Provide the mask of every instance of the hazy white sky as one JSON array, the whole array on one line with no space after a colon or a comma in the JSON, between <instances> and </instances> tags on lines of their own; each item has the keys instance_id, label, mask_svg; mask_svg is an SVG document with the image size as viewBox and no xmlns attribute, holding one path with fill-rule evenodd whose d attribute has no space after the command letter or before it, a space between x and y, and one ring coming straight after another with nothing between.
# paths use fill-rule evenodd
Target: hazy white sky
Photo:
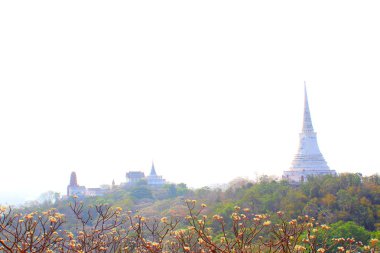
<instances>
[{"instance_id":1,"label":"hazy white sky","mask_svg":"<svg viewBox=\"0 0 380 253\"><path fill-rule=\"evenodd\" d=\"M373 1L227 1L220 0L161 1L52 1L0 1L0 203L18 195L24 198L32 198L47 190L65 192L71 171L77 171L79 184L89 187L125 181L125 173L130 170L142 170L147 174L154 158L157 172L172 182L183 182L194 187L227 182L237 177L255 178L256 174L279 175L289 167L298 145L298 134L301 130L303 103L303 81L307 80L311 114L321 150L331 169L369 174L380 172L380 112L380 36L380 3Z\"/></svg>"}]
</instances>

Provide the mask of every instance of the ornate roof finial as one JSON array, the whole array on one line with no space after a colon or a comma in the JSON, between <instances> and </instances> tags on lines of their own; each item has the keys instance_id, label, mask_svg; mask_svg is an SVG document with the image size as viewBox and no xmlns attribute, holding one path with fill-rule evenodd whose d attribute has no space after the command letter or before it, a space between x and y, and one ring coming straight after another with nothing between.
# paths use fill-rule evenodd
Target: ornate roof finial
<instances>
[{"instance_id":1,"label":"ornate roof finial","mask_svg":"<svg viewBox=\"0 0 380 253\"><path fill-rule=\"evenodd\" d=\"M310 112L308 101L307 91L306 86L306 80L304 83L304 110L303 127L302 132L305 133L314 133Z\"/></svg>"}]
</instances>

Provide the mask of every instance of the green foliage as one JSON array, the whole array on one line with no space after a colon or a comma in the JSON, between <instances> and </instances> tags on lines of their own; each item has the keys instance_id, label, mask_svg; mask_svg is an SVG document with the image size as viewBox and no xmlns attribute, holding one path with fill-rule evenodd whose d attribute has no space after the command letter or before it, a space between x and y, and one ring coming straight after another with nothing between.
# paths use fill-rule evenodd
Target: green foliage
<instances>
[{"instance_id":1,"label":"green foliage","mask_svg":"<svg viewBox=\"0 0 380 253\"><path fill-rule=\"evenodd\" d=\"M369 240L371 237L371 233L368 231L363 227L356 224L356 223L352 221L346 222L341 221L331 224L330 238L347 238L347 237L351 238L355 238L356 241L360 241L365 244L368 244Z\"/></svg>"},{"instance_id":2,"label":"green foliage","mask_svg":"<svg viewBox=\"0 0 380 253\"><path fill-rule=\"evenodd\" d=\"M234 211L234 207L248 208L256 214L266 213L273 216L279 210L283 211L288 219L295 219L301 215L307 215L316 219L319 224L332 224L340 221L344 224L349 222L348 229L357 229L352 224L363 228L367 231L372 231L372 237L377 237L380 230L380 180L378 175L364 177L359 174L343 174L338 176L312 177L300 185L291 185L285 181L277 181L268 177L261 177L258 182L250 182L246 180L235 180L228 189L224 190L205 187L194 190L189 189L185 184L168 184L162 187L153 188L142 182L138 185L115 189L110 193L100 197L91 197L79 199L87 206L92 206L106 203L115 206L119 206L126 210L138 210L146 216L157 216L161 215L174 216L184 215L184 199L196 199L200 202L207 203L207 208L204 210L205 214L219 214L227 220ZM66 200L61 199L52 203L36 204L24 207L22 212L45 209L49 205L65 215L69 221L71 220ZM68 222L71 227L76 225Z\"/></svg>"},{"instance_id":3,"label":"green foliage","mask_svg":"<svg viewBox=\"0 0 380 253\"><path fill-rule=\"evenodd\" d=\"M132 187L131 193L130 193L133 199L136 200L149 199L153 199L152 191L147 187L145 186L137 186L133 188Z\"/></svg>"}]
</instances>

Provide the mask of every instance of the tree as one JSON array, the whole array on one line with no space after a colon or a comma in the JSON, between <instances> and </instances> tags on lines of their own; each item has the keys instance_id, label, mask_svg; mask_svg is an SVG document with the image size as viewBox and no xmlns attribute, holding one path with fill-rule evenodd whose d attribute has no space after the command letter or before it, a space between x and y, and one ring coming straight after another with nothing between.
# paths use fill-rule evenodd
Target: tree
<instances>
[{"instance_id":1,"label":"tree","mask_svg":"<svg viewBox=\"0 0 380 253\"><path fill-rule=\"evenodd\" d=\"M135 186L131 191L131 195L134 200L149 199L153 199L152 191L145 186Z\"/></svg>"},{"instance_id":2,"label":"tree","mask_svg":"<svg viewBox=\"0 0 380 253\"><path fill-rule=\"evenodd\" d=\"M60 199L60 193L52 191L48 191L43 193L39 196L38 201L42 204L47 205L51 205L53 204Z\"/></svg>"},{"instance_id":3,"label":"tree","mask_svg":"<svg viewBox=\"0 0 380 253\"><path fill-rule=\"evenodd\" d=\"M355 240L363 242L364 244L368 244L368 242L371 237L371 233L368 231L363 227L356 224L355 222L351 221L346 222L342 221L338 221L340 222L333 223L331 226L330 238L346 238L350 237L351 238L355 238Z\"/></svg>"},{"instance_id":4,"label":"tree","mask_svg":"<svg viewBox=\"0 0 380 253\"><path fill-rule=\"evenodd\" d=\"M337 199L333 194L329 193L328 193L321 199L321 203L326 206L326 207L330 209L332 205L336 203L336 199Z\"/></svg>"},{"instance_id":5,"label":"tree","mask_svg":"<svg viewBox=\"0 0 380 253\"><path fill-rule=\"evenodd\" d=\"M175 185L173 184L169 184L171 185L168 185L167 189L168 197L171 198L176 197L177 195L177 190Z\"/></svg>"}]
</instances>

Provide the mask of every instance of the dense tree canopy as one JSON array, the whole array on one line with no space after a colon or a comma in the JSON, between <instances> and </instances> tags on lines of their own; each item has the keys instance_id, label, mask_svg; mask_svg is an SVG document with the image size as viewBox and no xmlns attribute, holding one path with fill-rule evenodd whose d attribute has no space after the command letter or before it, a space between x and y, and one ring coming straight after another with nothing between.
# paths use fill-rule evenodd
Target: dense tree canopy
<instances>
[{"instance_id":1,"label":"dense tree canopy","mask_svg":"<svg viewBox=\"0 0 380 253\"><path fill-rule=\"evenodd\" d=\"M335 237L345 233L368 241L369 236L378 237L380 229L380 177L376 175L365 177L359 174L342 174L338 176L312 177L300 185L293 185L286 181L280 181L265 176L254 182L241 179L235 180L225 189L205 187L198 189L190 189L184 184L168 184L162 187L150 187L145 184L141 184L125 188L115 188L111 193L98 197L91 197L79 199L84 206L89 207L101 204L108 204L132 211L148 217L182 217L186 215L185 199L195 199L208 204L203 213L212 215L217 214L228 220L235 211L235 206L248 209L257 214L265 213L274 216L280 210L284 212L284 216L288 219L295 219L299 216L306 215L314 218L320 224L330 224ZM23 213L46 209L52 207L66 216L67 221L64 226L71 228L76 227L68 205L71 199L57 199L54 202L46 202L42 204L23 207ZM226 224L227 227L234 225L230 219Z\"/></svg>"}]
</instances>

